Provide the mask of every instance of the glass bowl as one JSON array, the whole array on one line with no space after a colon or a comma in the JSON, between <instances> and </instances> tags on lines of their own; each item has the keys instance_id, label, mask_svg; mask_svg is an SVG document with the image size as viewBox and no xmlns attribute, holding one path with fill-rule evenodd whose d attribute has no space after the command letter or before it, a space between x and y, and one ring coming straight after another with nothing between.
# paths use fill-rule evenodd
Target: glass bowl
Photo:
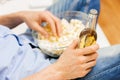
<instances>
[{"instance_id":1,"label":"glass bowl","mask_svg":"<svg viewBox=\"0 0 120 80\"><path fill-rule=\"evenodd\" d=\"M43 43L40 37L37 32L33 31L33 36L35 40L35 41L38 45L41 51L46 54L52 57L59 57L67 47L71 44L74 39L73 40L74 36L73 34L73 37L69 38L66 40L65 40L61 43L58 44L60 45L61 44L65 44L62 46L57 46L53 44L47 45L49 43L45 42L47 43ZM57 14L57 16L58 18L63 19L63 18L69 22L73 19L78 20L80 20L84 26L83 25L84 29L86 24L87 24L88 20L88 15L85 13L78 11L65 11L67 12L63 12L59 14ZM76 34L78 35L81 33L79 32Z\"/></svg>"}]
</instances>

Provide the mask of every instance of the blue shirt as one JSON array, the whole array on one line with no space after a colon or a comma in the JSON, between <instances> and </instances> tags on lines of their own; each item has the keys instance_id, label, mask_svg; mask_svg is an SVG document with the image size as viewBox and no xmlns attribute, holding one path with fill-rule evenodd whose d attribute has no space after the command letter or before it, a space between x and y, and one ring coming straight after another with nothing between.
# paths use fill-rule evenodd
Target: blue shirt
<instances>
[{"instance_id":1,"label":"blue shirt","mask_svg":"<svg viewBox=\"0 0 120 80\"><path fill-rule=\"evenodd\" d=\"M24 35L20 35L18 36L12 33L12 31L8 28L0 25L0 80L18 80L22 79L22 78L32 74L39 71L47 66L51 64L49 59L45 57L45 55L41 53L41 51L37 48L33 48L29 45L37 46L31 41L33 41L30 33L25 33Z\"/></svg>"}]
</instances>

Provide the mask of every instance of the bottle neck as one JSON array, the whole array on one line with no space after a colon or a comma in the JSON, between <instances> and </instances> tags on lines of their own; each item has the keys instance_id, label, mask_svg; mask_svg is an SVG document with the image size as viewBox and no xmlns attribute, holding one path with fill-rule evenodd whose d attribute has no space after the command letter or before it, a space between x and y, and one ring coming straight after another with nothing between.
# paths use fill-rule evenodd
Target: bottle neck
<instances>
[{"instance_id":1,"label":"bottle neck","mask_svg":"<svg viewBox=\"0 0 120 80\"><path fill-rule=\"evenodd\" d=\"M97 15L93 15L91 19L91 24L89 25L91 29L94 29L95 31L96 25Z\"/></svg>"},{"instance_id":2,"label":"bottle neck","mask_svg":"<svg viewBox=\"0 0 120 80\"><path fill-rule=\"evenodd\" d=\"M97 17L97 11L94 9L90 10L90 13L88 15L88 23L89 23L88 27L94 30L96 29Z\"/></svg>"}]
</instances>

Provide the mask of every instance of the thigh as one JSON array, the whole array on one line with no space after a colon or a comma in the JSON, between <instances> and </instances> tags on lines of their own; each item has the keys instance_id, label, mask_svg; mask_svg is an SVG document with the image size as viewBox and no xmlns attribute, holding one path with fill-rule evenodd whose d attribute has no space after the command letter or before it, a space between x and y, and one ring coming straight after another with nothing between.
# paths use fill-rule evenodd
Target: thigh
<instances>
[{"instance_id":1,"label":"thigh","mask_svg":"<svg viewBox=\"0 0 120 80\"><path fill-rule=\"evenodd\" d=\"M77 80L119 80L120 78L120 45L115 45L115 46L104 48L103 48L98 51L99 55L98 59L97 60L97 64L96 65L88 75L83 78Z\"/></svg>"},{"instance_id":2,"label":"thigh","mask_svg":"<svg viewBox=\"0 0 120 80\"><path fill-rule=\"evenodd\" d=\"M51 12L55 15L57 15L59 13L66 11L72 11L77 9L77 4L78 6L79 1L83 1L81 0L56 0L58 1L47 9L48 10Z\"/></svg>"},{"instance_id":3,"label":"thigh","mask_svg":"<svg viewBox=\"0 0 120 80\"><path fill-rule=\"evenodd\" d=\"M89 4L88 11L91 9L96 9L98 12L99 14L100 10L100 0L88 0L86 1L90 1Z\"/></svg>"}]
</instances>

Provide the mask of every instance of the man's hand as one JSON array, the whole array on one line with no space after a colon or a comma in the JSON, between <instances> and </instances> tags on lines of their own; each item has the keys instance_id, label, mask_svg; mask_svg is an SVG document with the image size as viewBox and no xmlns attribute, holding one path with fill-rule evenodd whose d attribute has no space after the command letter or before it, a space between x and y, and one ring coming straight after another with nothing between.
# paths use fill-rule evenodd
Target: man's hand
<instances>
[{"instance_id":1,"label":"man's hand","mask_svg":"<svg viewBox=\"0 0 120 80\"><path fill-rule=\"evenodd\" d=\"M42 28L41 23L43 22L47 22L49 24L54 35L55 36L60 36L62 30L60 24L61 26L60 21L60 20L52 14L50 12L46 11L40 11L42 12L38 11L40 12L36 11L24 11L19 13L21 16L23 21L32 29L40 33L46 37L47 37L50 35Z\"/></svg>"},{"instance_id":2,"label":"man's hand","mask_svg":"<svg viewBox=\"0 0 120 80\"><path fill-rule=\"evenodd\" d=\"M96 51L96 49L97 51L99 47L96 43L96 45L92 45L92 46L81 49L76 49L78 43L79 42L75 41L68 47L70 48L66 49L64 53L63 53L55 64L55 66L57 66L56 68L58 72L60 71L64 77L64 79L69 80L67 79L72 79L80 77L83 77L90 72L93 66L95 66L97 57L98 55Z\"/></svg>"},{"instance_id":3,"label":"man's hand","mask_svg":"<svg viewBox=\"0 0 120 80\"><path fill-rule=\"evenodd\" d=\"M23 79L24 80L40 80L38 79L47 80L70 80L75 78L79 78L83 77L91 71L92 67L94 67L96 63L96 58L97 60L98 54L95 52L98 50L99 46L97 45L98 44L94 45L81 49L76 49L78 43L79 42L75 41L69 46L69 48L64 51L64 52L57 61L56 63L52 64L46 68L39 72L35 74L33 74L33 75Z\"/></svg>"},{"instance_id":4,"label":"man's hand","mask_svg":"<svg viewBox=\"0 0 120 80\"><path fill-rule=\"evenodd\" d=\"M24 22L32 29L40 33L46 37L47 37L50 35L42 28L41 23L43 22L47 22L49 24L54 35L55 36L60 36L62 31L61 24L60 25L60 20L52 14L50 12L46 11L21 11L19 12L18 12L6 15L0 16L0 24L3 25L4 25L10 28L13 28L20 24Z\"/></svg>"}]
</instances>

